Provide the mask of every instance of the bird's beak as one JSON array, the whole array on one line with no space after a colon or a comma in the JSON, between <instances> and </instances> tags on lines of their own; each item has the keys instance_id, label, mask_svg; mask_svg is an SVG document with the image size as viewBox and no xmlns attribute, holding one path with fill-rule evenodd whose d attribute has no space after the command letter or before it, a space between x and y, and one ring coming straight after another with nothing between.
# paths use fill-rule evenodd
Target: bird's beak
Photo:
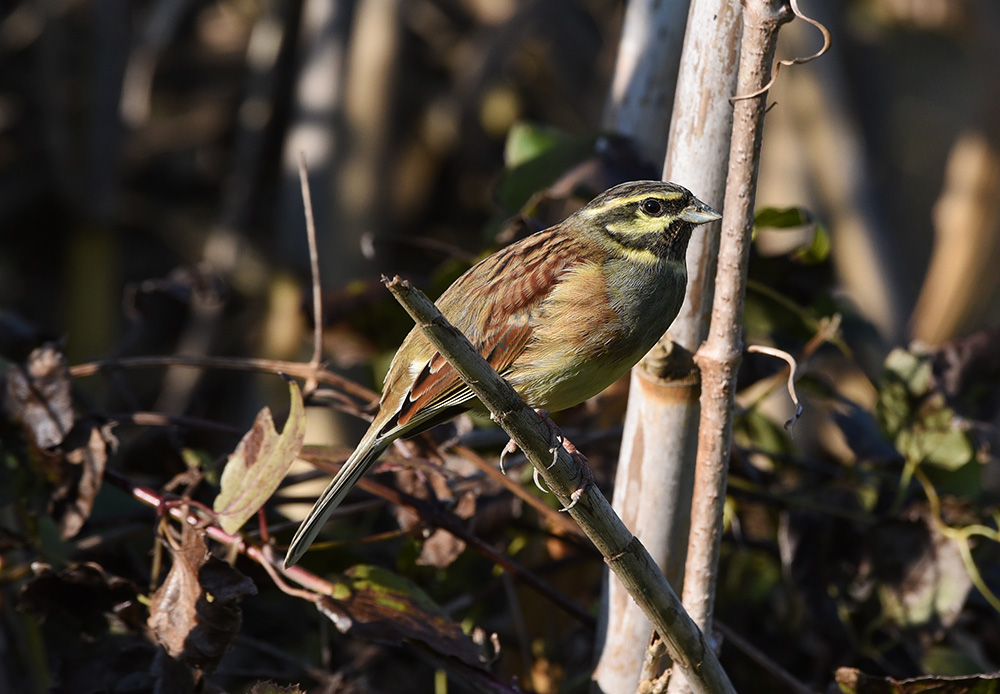
<instances>
[{"instance_id":1,"label":"bird's beak","mask_svg":"<svg viewBox=\"0 0 1000 694\"><path fill-rule=\"evenodd\" d=\"M685 208L679 215L681 219L694 224L702 224L721 219L722 215L711 207L695 198L692 203Z\"/></svg>"}]
</instances>

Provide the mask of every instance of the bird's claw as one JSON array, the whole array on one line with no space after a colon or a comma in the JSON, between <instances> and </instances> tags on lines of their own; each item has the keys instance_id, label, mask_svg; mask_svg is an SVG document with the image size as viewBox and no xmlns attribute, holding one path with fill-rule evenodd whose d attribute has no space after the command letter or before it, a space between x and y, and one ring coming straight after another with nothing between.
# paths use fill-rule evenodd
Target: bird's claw
<instances>
[{"instance_id":1,"label":"bird's claw","mask_svg":"<svg viewBox=\"0 0 1000 694\"><path fill-rule=\"evenodd\" d=\"M587 459L571 442L565 441L564 445L575 462L581 467L583 479L580 485L570 494L570 503L559 510L561 512L567 512L574 508L583 496L587 490L594 482L593 472L589 466Z\"/></svg>"},{"instance_id":2,"label":"bird's claw","mask_svg":"<svg viewBox=\"0 0 1000 694\"><path fill-rule=\"evenodd\" d=\"M558 458L558 450L563 444L565 440L560 431L551 419L547 410L538 408L534 410L542 419L549 428L551 435L551 442L555 444L554 446L549 448L549 452L553 454L552 462L546 467L549 469L554 466ZM518 448L517 442L510 438L501 452L499 460L499 466L502 473L506 474L504 464L507 456L517 452ZM495 419L491 413L491 418Z\"/></svg>"},{"instance_id":3,"label":"bird's claw","mask_svg":"<svg viewBox=\"0 0 1000 694\"><path fill-rule=\"evenodd\" d=\"M536 409L536 411L550 429L553 447L549 449L553 455L553 459L548 468L554 466L557 461L560 448L564 448L571 457L582 469L583 480L581 484L570 496L570 503L559 510L564 513L575 507L594 480L593 474L589 466L586 456L578 450L576 446L565 437L549 416L549 412L542 409ZM550 491L541 486L537 468L532 475L536 485L541 491L546 492Z\"/></svg>"},{"instance_id":4,"label":"bird's claw","mask_svg":"<svg viewBox=\"0 0 1000 694\"><path fill-rule=\"evenodd\" d=\"M580 486L570 494L570 503L559 510L561 512L566 512L574 508L594 481L593 474L589 466L586 456L581 453L572 442L565 438L549 416L549 412L543 409L535 409L536 412L548 426L551 433L551 441L554 445L549 450L553 456L552 461L546 468L551 469L558 460L559 449L564 448L571 457L582 469L583 480ZM500 455L500 469L505 475L504 464L506 456L517 451L518 447L512 438L505 446ZM544 486L538 468L533 468L532 478L536 487L544 493L550 493L549 489Z\"/></svg>"},{"instance_id":5,"label":"bird's claw","mask_svg":"<svg viewBox=\"0 0 1000 694\"><path fill-rule=\"evenodd\" d=\"M541 492L546 494L551 492L550 490L544 487L542 483L539 471L537 468L533 468L532 477L533 481L535 485Z\"/></svg>"},{"instance_id":6,"label":"bird's claw","mask_svg":"<svg viewBox=\"0 0 1000 694\"><path fill-rule=\"evenodd\" d=\"M518 448L517 444L513 439L509 439L507 443L502 450L500 454L499 463L500 470L503 474L507 474L504 466L505 458L509 455L517 452Z\"/></svg>"},{"instance_id":7,"label":"bird's claw","mask_svg":"<svg viewBox=\"0 0 1000 694\"><path fill-rule=\"evenodd\" d=\"M538 408L534 410L542 419L550 431L550 441L553 445L549 448L549 452L552 453L552 461L546 468L550 469L557 463L559 449L563 446L566 440L561 431L555 424L550 417L550 412L544 409Z\"/></svg>"}]
</instances>

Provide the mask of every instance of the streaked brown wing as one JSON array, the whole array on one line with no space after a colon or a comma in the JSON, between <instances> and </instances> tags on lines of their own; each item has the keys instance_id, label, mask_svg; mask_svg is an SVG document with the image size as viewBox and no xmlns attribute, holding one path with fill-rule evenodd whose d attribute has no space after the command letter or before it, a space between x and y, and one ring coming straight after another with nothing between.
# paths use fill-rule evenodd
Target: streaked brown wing
<instances>
[{"instance_id":1,"label":"streaked brown wing","mask_svg":"<svg viewBox=\"0 0 1000 694\"><path fill-rule=\"evenodd\" d=\"M525 349L532 335L532 313L559 281L565 271L583 259L575 240L554 229L537 233L490 256L457 280L437 302L444 315L465 334L496 371L502 375ZM442 355L434 352L412 383L407 396L402 398L393 427L407 427L448 407L466 402L474 397ZM514 274L511 268L522 266L524 271Z\"/></svg>"}]
</instances>

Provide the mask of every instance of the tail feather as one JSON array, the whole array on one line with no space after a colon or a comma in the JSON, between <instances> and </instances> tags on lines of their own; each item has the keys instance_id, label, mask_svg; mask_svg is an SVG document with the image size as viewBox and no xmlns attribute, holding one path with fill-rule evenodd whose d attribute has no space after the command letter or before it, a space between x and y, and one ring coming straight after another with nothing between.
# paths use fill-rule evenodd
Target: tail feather
<instances>
[{"instance_id":1,"label":"tail feather","mask_svg":"<svg viewBox=\"0 0 1000 694\"><path fill-rule=\"evenodd\" d=\"M362 442L346 462L317 501L297 530L289 546L284 563L285 569L298 562L316 538L328 518L362 477L374 464L383 451L389 446L395 437L382 437Z\"/></svg>"}]
</instances>

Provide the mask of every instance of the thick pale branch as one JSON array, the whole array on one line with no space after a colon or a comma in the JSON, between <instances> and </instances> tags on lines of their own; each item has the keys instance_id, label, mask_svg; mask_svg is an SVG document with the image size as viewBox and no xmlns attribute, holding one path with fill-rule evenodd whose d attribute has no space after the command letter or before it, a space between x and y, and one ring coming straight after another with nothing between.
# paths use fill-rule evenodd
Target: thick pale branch
<instances>
[{"instance_id":1,"label":"thick pale branch","mask_svg":"<svg viewBox=\"0 0 1000 694\"><path fill-rule=\"evenodd\" d=\"M571 508L568 513L577 521L660 633L670 656L685 673L695 691L717 693L734 691L726 675L702 634L688 616L665 578L641 543L629 532L596 486L589 484L583 470L560 445L553 456L550 429L533 410L527 407L511 386L499 377L463 335L448 322L425 296L405 282L397 279L387 282L387 286L442 355L446 358L504 429L519 446L560 501Z\"/></svg>"},{"instance_id":2,"label":"thick pale branch","mask_svg":"<svg viewBox=\"0 0 1000 694\"><path fill-rule=\"evenodd\" d=\"M707 337L718 244L718 225L713 223L699 229L691 239L687 257L688 285L685 300L665 339L632 372L621 450L616 474L614 506L628 526L639 536L675 588L681 587L690 526L690 507L697 443L699 379L690 354ZM732 121L731 96L735 93L741 25L741 4L732 0L691 0L662 178L678 182L720 209L723 201ZM607 626L604 646L593 678L604 692L634 690L639 680L656 678L660 665L655 658L645 659L650 626L618 582L610 576L607 593ZM647 157L658 150L647 148ZM644 661L648 667L639 674Z\"/></svg>"}]
</instances>

